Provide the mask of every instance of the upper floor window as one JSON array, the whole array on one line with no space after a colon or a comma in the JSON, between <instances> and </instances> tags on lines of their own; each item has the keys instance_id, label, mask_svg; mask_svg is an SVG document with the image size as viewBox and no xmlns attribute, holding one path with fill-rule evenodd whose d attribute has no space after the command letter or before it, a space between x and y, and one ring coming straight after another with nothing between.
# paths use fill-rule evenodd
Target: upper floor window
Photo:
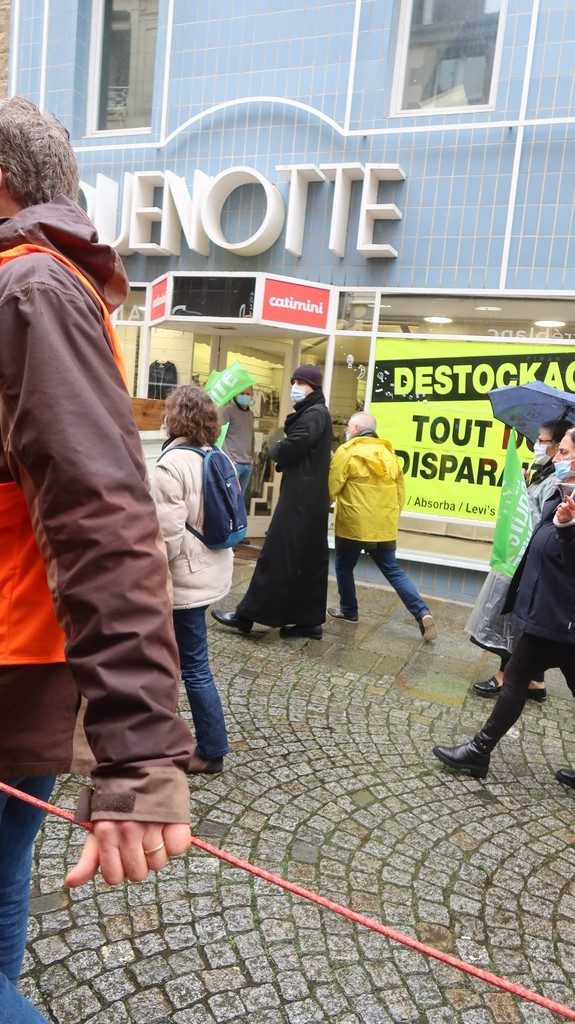
<instances>
[{"instance_id":1,"label":"upper floor window","mask_svg":"<svg viewBox=\"0 0 575 1024\"><path fill-rule=\"evenodd\" d=\"M463 108L489 105L496 52L496 46L503 0L406 0L402 13L403 43L401 58L402 73L397 109L403 111Z\"/></svg>"},{"instance_id":2,"label":"upper floor window","mask_svg":"<svg viewBox=\"0 0 575 1024\"><path fill-rule=\"evenodd\" d=\"M94 5L93 58L93 129L101 131L121 130L150 127L151 119L158 22L158 0L101 0Z\"/></svg>"}]
</instances>

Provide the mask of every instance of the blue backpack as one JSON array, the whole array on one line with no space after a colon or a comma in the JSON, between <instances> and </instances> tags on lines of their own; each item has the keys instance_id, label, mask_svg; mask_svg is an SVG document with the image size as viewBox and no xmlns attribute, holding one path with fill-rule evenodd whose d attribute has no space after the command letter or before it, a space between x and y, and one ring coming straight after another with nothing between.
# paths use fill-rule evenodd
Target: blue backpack
<instances>
[{"instance_id":1,"label":"blue backpack","mask_svg":"<svg viewBox=\"0 0 575 1024\"><path fill-rule=\"evenodd\" d=\"M247 531L247 520L244 501L234 464L228 456L219 447L208 450L193 446L181 445L167 451L186 450L195 452L203 457L204 530L202 534L186 522L186 529L203 542L209 549L220 549L234 546L245 538ZM158 461L167 453L163 452Z\"/></svg>"}]
</instances>

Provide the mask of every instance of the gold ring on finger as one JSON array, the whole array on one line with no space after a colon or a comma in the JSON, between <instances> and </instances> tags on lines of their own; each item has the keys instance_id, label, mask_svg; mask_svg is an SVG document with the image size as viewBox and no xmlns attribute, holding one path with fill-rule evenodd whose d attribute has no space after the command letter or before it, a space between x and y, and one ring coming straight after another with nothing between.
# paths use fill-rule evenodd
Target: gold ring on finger
<instances>
[{"instance_id":1,"label":"gold ring on finger","mask_svg":"<svg viewBox=\"0 0 575 1024\"><path fill-rule=\"evenodd\" d=\"M148 856L154 853L158 852L163 848L165 847L165 842L163 841L153 848L148 850L144 849L144 852L146 856Z\"/></svg>"}]
</instances>

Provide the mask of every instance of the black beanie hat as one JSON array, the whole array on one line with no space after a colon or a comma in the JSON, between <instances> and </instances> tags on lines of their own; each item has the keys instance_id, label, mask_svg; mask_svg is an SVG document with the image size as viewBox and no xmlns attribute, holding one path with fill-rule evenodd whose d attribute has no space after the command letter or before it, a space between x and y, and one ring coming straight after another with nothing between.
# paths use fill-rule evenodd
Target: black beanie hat
<instances>
[{"instance_id":1,"label":"black beanie hat","mask_svg":"<svg viewBox=\"0 0 575 1024\"><path fill-rule=\"evenodd\" d=\"M296 379L302 381L310 386L314 389L321 389L322 385L322 373L318 366L310 364L306 364L299 367L294 370L291 377L292 385Z\"/></svg>"}]
</instances>

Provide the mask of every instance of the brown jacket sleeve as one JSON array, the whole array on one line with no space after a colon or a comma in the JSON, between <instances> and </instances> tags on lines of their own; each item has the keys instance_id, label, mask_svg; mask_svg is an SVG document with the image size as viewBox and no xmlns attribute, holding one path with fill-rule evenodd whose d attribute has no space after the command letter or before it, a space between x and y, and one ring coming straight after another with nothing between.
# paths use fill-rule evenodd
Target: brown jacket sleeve
<instances>
[{"instance_id":1,"label":"brown jacket sleeve","mask_svg":"<svg viewBox=\"0 0 575 1024\"><path fill-rule=\"evenodd\" d=\"M113 817L163 821L187 821L189 800L185 771L191 750L190 730L176 713L178 666L167 586L167 562L158 545L159 531L129 397L120 378L97 304L73 273L50 258L29 256L5 265L0 272L0 435L0 481L11 475L23 489L48 576L58 619L67 636L66 657L79 691L87 698L86 733L95 758L93 818Z\"/></svg>"}]
</instances>

